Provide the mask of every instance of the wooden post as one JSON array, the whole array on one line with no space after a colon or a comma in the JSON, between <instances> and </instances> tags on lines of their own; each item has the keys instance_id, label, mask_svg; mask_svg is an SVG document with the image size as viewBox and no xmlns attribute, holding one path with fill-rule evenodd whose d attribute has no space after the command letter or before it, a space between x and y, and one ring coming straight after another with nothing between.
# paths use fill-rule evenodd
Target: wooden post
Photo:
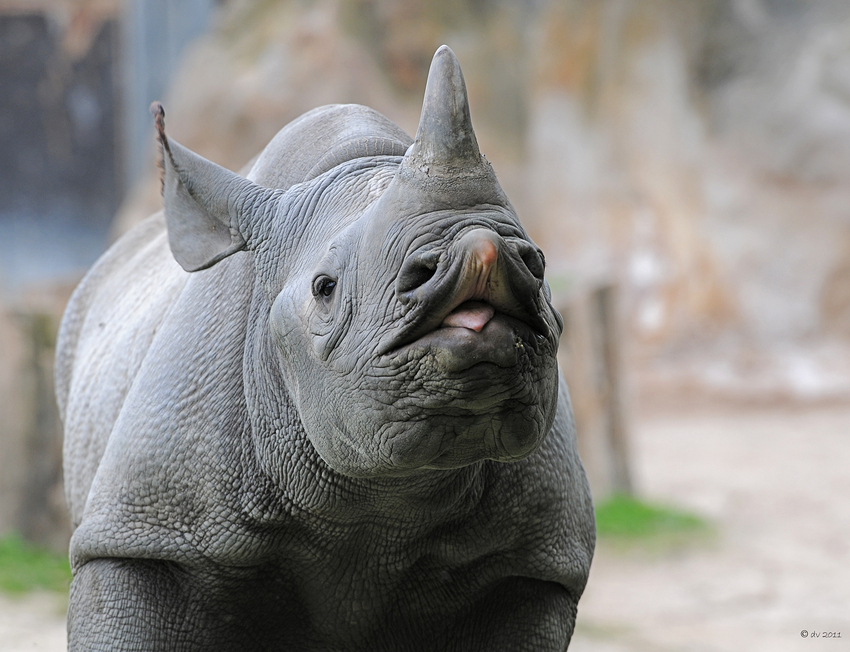
<instances>
[{"instance_id":1,"label":"wooden post","mask_svg":"<svg viewBox=\"0 0 850 652\"><path fill-rule=\"evenodd\" d=\"M54 389L54 362L56 333L62 311L73 286L62 283L51 287L32 290L18 300L13 308L0 305L0 452L0 537L14 531L34 542L57 551L66 551L71 532L62 483L62 432Z\"/></svg>"},{"instance_id":2,"label":"wooden post","mask_svg":"<svg viewBox=\"0 0 850 652\"><path fill-rule=\"evenodd\" d=\"M606 281L572 288L556 297L556 305L564 318L564 327L559 354L561 366L569 387L577 429L578 446L594 496L598 500L615 493L632 494L633 486L629 463L628 428L624 403L622 373L621 333L617 311L618 293L616 285Z\"/></svg>"},{"instance_id":3,"label":"wooden post","mask_svg":"<svg viewBox=\"0 0 850 652\"><path fill-rule=\"evenodd\" d=\"M617 312L618 300L618 289L613 283L597 287L594 293L594 300L601 337L602 367L604 371L603 394L603 401L607 415L607 437L610 454L611 485L614 492L629 495L633 494L633 487L629 464L629 455L625 419L621 369L622 365L620 344L622 336Z\"/></svg>"}]
</instances>

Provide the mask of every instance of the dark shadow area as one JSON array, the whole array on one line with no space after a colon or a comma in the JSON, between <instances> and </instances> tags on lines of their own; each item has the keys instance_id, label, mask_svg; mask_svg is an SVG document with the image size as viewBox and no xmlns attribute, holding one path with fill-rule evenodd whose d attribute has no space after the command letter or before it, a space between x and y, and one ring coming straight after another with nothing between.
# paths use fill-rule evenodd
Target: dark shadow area
<instances>
[{"instance_id":1,"label":"dark shadow area","mask_svg":"<svg viewBox=\"0 0 850 652\"><path fill-rule=\"evenodd\" d=\"M114 70L119 45L117 21L104 21L87 50L79 58L69 57L62 49L62 34L53 29L46 15L0 15L0 253L0 276L4 284L14 289L22 284L78 274L93 263L106 244L108 227L120 201L116 119L116 84Z\"/></svg>"}]
</instances>

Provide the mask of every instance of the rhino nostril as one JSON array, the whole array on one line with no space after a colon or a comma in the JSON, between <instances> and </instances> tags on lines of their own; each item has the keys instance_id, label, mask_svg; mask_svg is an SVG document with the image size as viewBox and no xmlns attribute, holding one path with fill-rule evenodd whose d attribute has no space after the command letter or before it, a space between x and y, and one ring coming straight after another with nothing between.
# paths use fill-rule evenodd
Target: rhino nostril
<instances>
[{"instance_id":1,"label":"rhino nostril","mask_svg":"<svg viewBox=\"0 0 850 652\"><path fill-rule=\"evenodd\" d=\"M542 251L527 243L523 243L517 246L517 252L525 265L535 278L541 280L544 278L545 266L545 259Z\"/></svg>"},{"instance_id":2,"label":"rhino nostril","mask_svg":"<svg viewBox=\"0 0 850 652\"><path fill-rule=\"evenodd\" d=\"M403 264L398 276L397 285L397 293L402 294L408 292L427 283L434 275L436 271L439 258L439 253L436 251L428 251L411 255Z\"/></svg>"}]
</instances>

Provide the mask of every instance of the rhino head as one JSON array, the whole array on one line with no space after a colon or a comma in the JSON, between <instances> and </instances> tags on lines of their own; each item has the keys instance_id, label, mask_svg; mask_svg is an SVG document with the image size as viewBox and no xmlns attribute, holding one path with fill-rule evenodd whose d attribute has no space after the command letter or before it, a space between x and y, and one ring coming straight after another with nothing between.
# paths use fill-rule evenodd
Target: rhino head
<instances>
[{"instance_id":1,"label":"rhino head","mask_svg":"<svg viewBox=\"0 0 850 652\"><path fill-rule=\"evenodd\" d=\"M462 71L452 51L443 45L433 57L417 136L402 157L401 152L354 158L310 180L283 190L269 189L204 160L166 137L162 107L154 107L163 155L164 204L172 253L186 271L205 269L240 250L251 250L259 290L264 296L268 350L284 382L271 395L293 402L308 439L332 470L354 477L400 476L424 469L453 469L487 459L506 462L522 459L537 449L552 426L558 395L557 346L563 322L550 303L542 252L527 236L487 161L481 156L472 126Z\"/></svg>"}]
</instances>

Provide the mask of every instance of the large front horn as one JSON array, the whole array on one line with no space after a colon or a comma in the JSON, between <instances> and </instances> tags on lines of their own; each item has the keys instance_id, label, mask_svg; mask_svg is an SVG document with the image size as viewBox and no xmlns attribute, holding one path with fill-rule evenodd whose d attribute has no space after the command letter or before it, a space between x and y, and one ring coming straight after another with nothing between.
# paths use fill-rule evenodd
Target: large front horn
<instances>
[{"instance_id":1,"label":"large front horn","mask_svg":"<svg viewBox=\"0 0 850 652\"><path fill-rule=\"evenodd\" d=\"M453 51L444 44L436 51L429 71L421 115L414 143L408 151L402 165L406 168L423 172L429 176L454 176L459 174L482 173L481 167L490 168L482 159L471 121L466 87L460 65Z\"/></svg>"}]
</instances>

